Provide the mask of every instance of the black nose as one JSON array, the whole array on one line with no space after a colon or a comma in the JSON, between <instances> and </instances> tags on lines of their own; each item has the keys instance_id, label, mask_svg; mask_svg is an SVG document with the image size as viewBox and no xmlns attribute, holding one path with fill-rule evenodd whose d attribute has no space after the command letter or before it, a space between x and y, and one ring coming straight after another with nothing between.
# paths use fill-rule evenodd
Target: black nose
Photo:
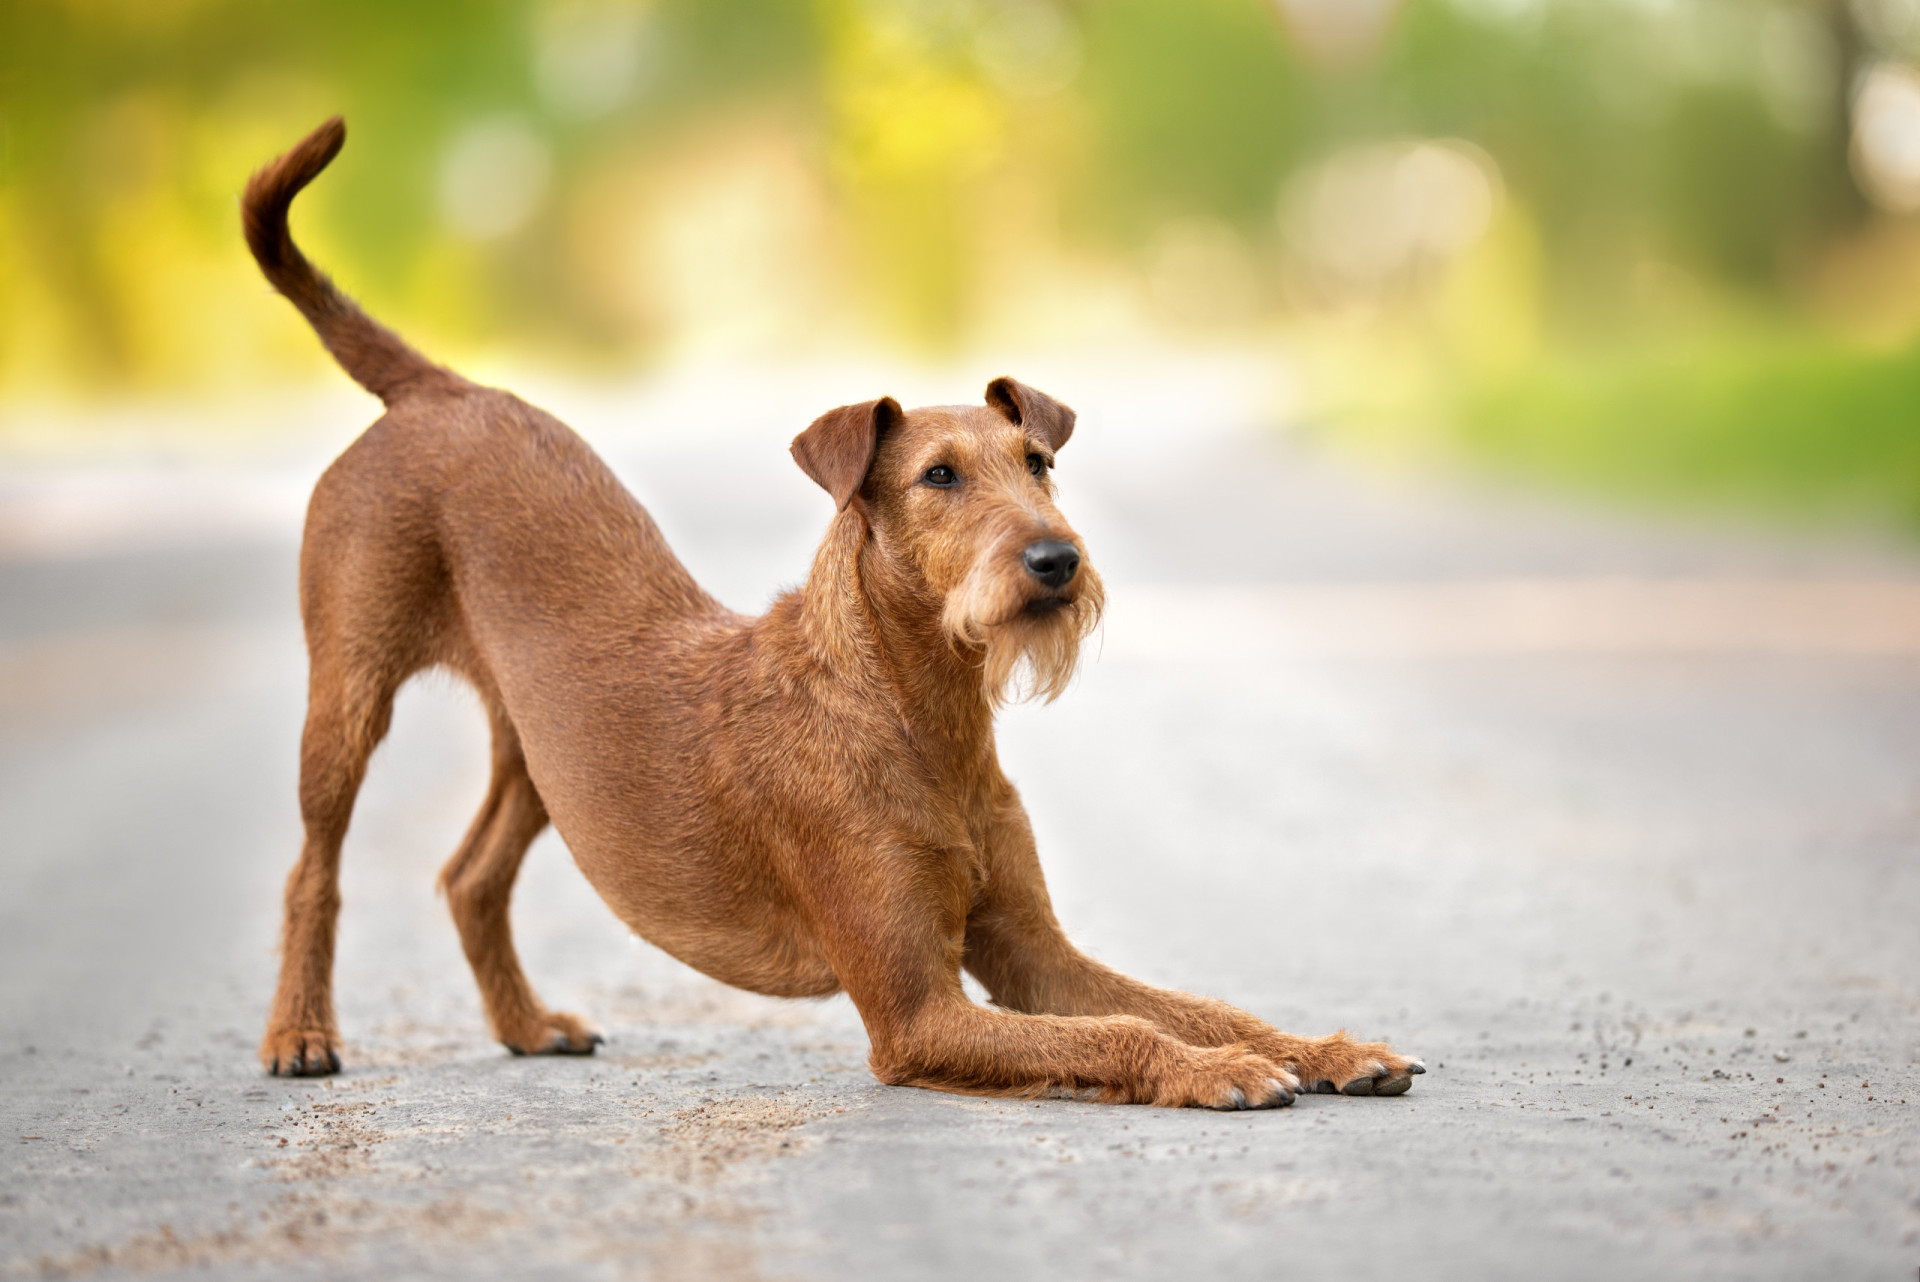
<instances>
[{"instance_id":1,"label":"black nose","mask_svg":"<svg viewBox=\"0 0 1920 1282\"><path fill-rule=\"evenodd\" d=\"M1041 541L1026 547L1023 556L1024 564L1030 573L1046 586L1057 588L1063 586L1072 580L1080 562L1080 553L1070 544L1059 541Z\"/></svg>"}]
</instances>

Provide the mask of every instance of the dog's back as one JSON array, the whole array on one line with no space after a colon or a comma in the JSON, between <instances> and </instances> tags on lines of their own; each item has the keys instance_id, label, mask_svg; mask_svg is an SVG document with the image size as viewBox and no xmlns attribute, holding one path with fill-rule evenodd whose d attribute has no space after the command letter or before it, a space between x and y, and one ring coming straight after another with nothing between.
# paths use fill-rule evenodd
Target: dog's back
<instances>
[{"instance_id":1,"label":"dog's back","mask_svg":"<svg viewBox=\"0 0 1920 1282\"><path fill-rule=\"evenodd\" d=\"M401 399L342 454L319 480L310 506L302 558L303 608L327 610L326 593L360 579L389 606L402 595L416 616L469 633L481 656L557 646L590 651L610 644L624 649L684 622L731 616L698 586L674 555L650 517L584 442L558 420L504 392L468 384ZM456 662L466 656L452 651L422 655L422 662ZM450 646L458 641L423 628L423 639Z\"/></svg>"}]
</instances>

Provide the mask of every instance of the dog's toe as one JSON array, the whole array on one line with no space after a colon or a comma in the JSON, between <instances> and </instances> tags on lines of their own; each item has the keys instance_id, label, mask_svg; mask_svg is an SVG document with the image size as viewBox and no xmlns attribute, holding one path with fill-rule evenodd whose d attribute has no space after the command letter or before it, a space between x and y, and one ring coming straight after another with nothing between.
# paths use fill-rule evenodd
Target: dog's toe
<instances>
[{"instance_id":1,"label":"dog's toe","mask_svg":"<svg viewBox=\"0 0 1920 1282\"><path fill-rule=\"evenodd\" d=\"M329 1075L341 1071L341 1059L335 1047L332 1033L324 1030L296 1030L271 1030L261 1045L260 1060L263 1068L272 1075L294 1077Z\"/></svg>"},{"instance_id":2,"label":"dog's toe","mask_svg":"<svg viewBox=\"0 0 1920 1282\"><path fill-rule=\"evenodd\" d=\"M547 1014L521 1034L502 1038L502 1042L514 1055L593 1055L598 1046L605 1044L605 1037L577 1015L555 1012Z\"/></svg>"},{"instance_id":3,"label":"dog's toe","mask_svg":"<svg viewBox=\"0 0 1920 1282\"><path fill-rule=\"evenodd\" d=\"M605 1044L605 1037L597 1030L590 1027L579 1016L555 1016L556 1026L549 1040L547 1053L567 1055L593 1055L598 1047Z\"/></svg>"},{"instance_id":4,"label":"dog's toe","mask_svg":"<svg viewBox=\"0 0 1920 1282\"><path fill-rule=\"evenodd\" d=\"M1195 1076L1155 1102L1227 1111L1270 1109L1292 1104L1298 1085L1296 1078L1278 1065L1236 1046L1192 1051L1200 1059Z\"/></svg>"},{"instance_id":5,"label":"dog's toe","mask_svg":"<svg viewBox=\"0 0 1920 1282\"><path fill-rule=\"evenodd\" d=\"M1343 1033L1311 1042L1292 1061L1307 1090L1317 1093L1346 1095L1352 1097L1392 1097L1408 1092L1414 1076L1427 1072L1423 1062L1398 1054L1384 1043L1360 1043Z\"/></svg>"},{"instance_id":6,"label":"dog's toe","mask_svg":"<svg viewBox=\"0 0 1920 1282\"><path fill-rule=\"evenodd\" d=\"M1290 1106L1294 1101L1296 1094L1278 1079L1266 1078L1257 1087L1251 1090L1237 1086L1232 1087L1210 1107L1218 1111L1238 1111L1268 1109Z\"/></svg>"},{"instance_id":7,"label":"dog's toe","mask_svg":"<svg viewBox=\"0 0 1920 1282\"><path fill-rule=\"evenodd\" d=\"M1425 1067L1418 1060L1402 1060L1397 1068L1375 1063L1370 1068L1370 1075L1348 1083L1341 1089L1347 1095L1369 1095L1377 1097L1390 1097L1404 1094L1412 1088L1412 1076L1425 1073Z\"/></svg>"},{"instance_id":8,"label":"dog's toe","mask_svg":"<svg viewBox=\"0 0 1920 1282\"><path fill-rule=\"evenodd\" d=\"M560 1055L591 1055L595 1053L595 1048L604 1043L604 1038L593 1036L576 1039L561 1031L556 1031L550 1036L544 1053Z\"/></svg>"}]
</instances>

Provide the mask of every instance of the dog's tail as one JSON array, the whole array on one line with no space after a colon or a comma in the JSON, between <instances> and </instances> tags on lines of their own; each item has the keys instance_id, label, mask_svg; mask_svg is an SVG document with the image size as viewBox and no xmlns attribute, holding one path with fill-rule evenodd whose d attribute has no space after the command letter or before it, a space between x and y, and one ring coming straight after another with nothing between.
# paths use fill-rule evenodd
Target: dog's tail
<instances>
[{"instance_id":1,"label":"dog's tail","mask_svg":"<svg viewBox=\"0 0 1920 1282\"><path fill-rule=\"evenodd\" d=\"M309 262L291 239L287 218L291 200L335 158L345 141L345 125L338 115L322 124L288 152L257 171L248 182L242 201L243 228L251 252L269 282L299 310L346 373L389 405L414 388L457 381L458 376L428 360L389 330L372 319Z\"/></svg>"}]
</instances>

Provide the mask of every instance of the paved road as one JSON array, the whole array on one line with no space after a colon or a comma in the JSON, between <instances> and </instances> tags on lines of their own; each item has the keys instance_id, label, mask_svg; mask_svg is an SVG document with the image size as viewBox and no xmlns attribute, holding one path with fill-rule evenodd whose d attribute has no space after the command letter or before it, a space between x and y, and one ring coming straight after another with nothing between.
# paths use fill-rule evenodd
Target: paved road
<instances>
[{"instance_id":1,"label":"paved road","mask_svg":"<svg viewBox=\"0 0 1920 1282\"><path fill-rule=\"evenodd\" d=\"M1238 430L1260 407L1236 369L1193 365L1172 388L1060 370L1043 383L1084 407L1062 479L1116 602L1100 657L1059 704L1006 716L1002 752L1032 811L1060 913L1087 948L1127 970L1233 999L1291 1029L1390 1037L1433 1067L1401 1100L1306 1097L1290 1110L1248 1116L961 1098L876 1085L848 1003L784 1003L725 990L623 934L549 836L531 856L514 910L524 960L546 999L603 1021L612 1041L594 1060L516 1060L489 1042L454 933L430 887L484 785L482 719L457 688L413 686L373 770L347 851L339 992L349 1071L320 1083L263 1078L251 1058L271 985L277 887L297 848L293 758L305 675L293 608L293 499L335 435L268 467L10 471L1 479L0 770L0 1270L23 1276L875 1278L1913 1277L1920 1251L1920 633L1910 622L1920 558L1870 541L1811 542L1596 517L1436 482L1367 479L1294 442ZM748 608L801 573L826 509L779 447L817 405L872 393L790 379L719 398L696 379L628 396L546 396L604 446L705 581Z\"/></svg>"}]
</instances>

